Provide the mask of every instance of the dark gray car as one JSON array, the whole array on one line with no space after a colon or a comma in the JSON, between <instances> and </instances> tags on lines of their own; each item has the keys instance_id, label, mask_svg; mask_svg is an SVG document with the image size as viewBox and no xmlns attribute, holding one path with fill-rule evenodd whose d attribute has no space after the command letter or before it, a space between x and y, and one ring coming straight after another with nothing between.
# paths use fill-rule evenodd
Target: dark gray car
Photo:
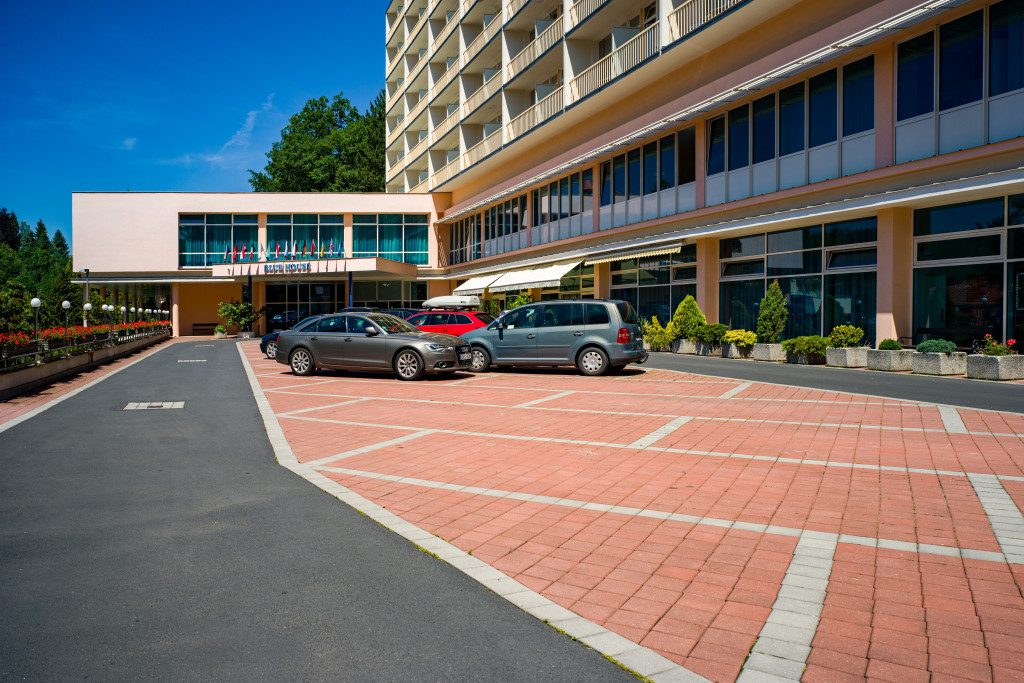
<instances>
[{"instance_id":1,"label":"dark gray car","mask_svg":"<svg viewBox=\"0 0 1024 683\"><path fill-rule=\"evenodd\" d=\"M280 333L275 360L288 365L296 375L310 375L318 368L366 371L395 371L402 380L418 380L426 373L451 373L460 369L469 369L472 356L469 344L459 337L423 332L397 317L381 313L325 315L314 325L298 330L285 331Z\"/></svg>"},{"instance_id":2,"label":"dark gray car","mask_svg":"<svg viewBox=\"0 0 1024 683\"><path fill-rule=\"evenodd\" d=\"M564 300L529 304L510 311L486 327L472 330L461 335L472 345L473 356L472 371L483 372L492 365L507 366L537 366L574 365L585 375L599 375L620 370L630 363L644 363L647 359L637 314L629 303L621 300Z\"/></svg>"}]
</instances>

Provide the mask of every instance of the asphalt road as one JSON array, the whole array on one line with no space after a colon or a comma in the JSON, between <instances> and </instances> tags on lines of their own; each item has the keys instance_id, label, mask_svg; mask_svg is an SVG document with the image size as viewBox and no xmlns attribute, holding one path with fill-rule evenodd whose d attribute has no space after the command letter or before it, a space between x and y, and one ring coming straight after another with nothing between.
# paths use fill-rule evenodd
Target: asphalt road
<instances>
[{"instance_id":1,"label":"asphalt road","mask_svg":"<svg viewBox=\"0 0 1024 683\"><path fill-rule=\"evenodd\" d=\"M233 342L174 344L0 435L0 680L122 680L627 681L636 679L598 654L529 616L465 576L277 465ZM126 402L185 401L184 409L123 411Z\"/></svg>"},{"instance_id":2,"label":"asphalt road","mask_svg":"<svg viewBox=\"0 0 1024 683\"><path fill-rule=\"evenodd\" d=\"M847 392L980 409L1024 413L1024 384L917 375L850 369L795 365L666 353L652 353L644 367L676 370L712 376L796 386L832 391Z\"/></svg>"}]
</instances>

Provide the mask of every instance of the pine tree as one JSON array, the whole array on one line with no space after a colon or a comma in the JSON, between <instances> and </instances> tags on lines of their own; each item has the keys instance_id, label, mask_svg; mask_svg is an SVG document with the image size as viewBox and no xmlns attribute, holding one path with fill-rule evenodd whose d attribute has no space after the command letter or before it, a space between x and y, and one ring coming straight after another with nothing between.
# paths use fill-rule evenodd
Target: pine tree
<instances>
[{"instance_id":1,"label":"pine tree","mask_svg":"<svg viewBox=\"0 0 1024 683\"><path fill-rule=\"evenodd\" d=\"M55 233L51 243L52 249L58 260L67 259L70 255L70 248L65 238L59 228Z\"/></svg>"},{"instance_id":2,"label":"pine tree","mask_svg":"<svg viewBox=\"0 0 1024 683\"><path fill-rule=\"evenodd\" d=\"M788 316L787 301L783 295L777 279L771 283L760 305L760 309L757 320L756 332L758 341L762 343L778 343L784 331Z\"/></svg>"},{"instance_id":3,"label":"pine tree","mask_svg":"<svg viewBox=\"0 0 1024 683\"><path fill-rule=\"evenodd\" d=\"M0 243L5 244L16 252L20 247L20 238L19 223L16 214L5 207L0 207Z\"/></svg>"},{"instance_id":4,"label":"pine tree","mask_svg":"<svg viewBox=\"0 0 1024 683\"><path fill-rule=\"evenodd\" d=\"M706 323L706 318L692 295L687 295L677 308L672 319L679 337L687 339L692 339L695 330L698 326Z\"/></svg>"}]
</instances>

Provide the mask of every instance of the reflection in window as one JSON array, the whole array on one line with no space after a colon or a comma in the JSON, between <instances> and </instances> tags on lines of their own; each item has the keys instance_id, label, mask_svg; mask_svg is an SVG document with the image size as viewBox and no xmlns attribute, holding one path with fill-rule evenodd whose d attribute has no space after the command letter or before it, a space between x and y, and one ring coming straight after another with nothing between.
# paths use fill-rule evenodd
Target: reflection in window
<instances>
[{"instance_id":1,"label":"reflection in window","mask_svg":"<svg viewBox=\"0 0 1024 683\"><path fill-rule=\"evenodd\" d=\"M1024 3L1020 0L1004 0L990 7L990 35L989 96L995 96L1024 87Z\"/></svg>"},{"instance_id":2,"label":"reflection in window","mask_svg":"<svg viewBox=\"0 0 1024 683\"><path fill-rule=\"evenodd\" d=\"M730 111L728 115L729 132L728 139L729 169L734 170L747 167L749 158L749 108L745 105Z\"/></svg>"},{"instance_id":3,"label":"reflection in window","mask_svg":"<svg viewBox=\"0 0 1024 683\"><path fill-rule=\"evenodd\" d=\"M660 189L665 190L673 188L676 184L675 175L676 166L675 161L675 135L664 136L659 142L660 148Z\"/></svg>"},{"instance_id":4,"label":"reflection in window","mask_svg":"<svg viewBox=\"0 0 1024 683\"><path fill-rule=\"evenodd\" d=\"M934 33L930 32L898 45L897 59L897 120L904 120L932 112L934 105Z\"/></svg>"},{"instance_id":5,"label":"reflection in window","mask_svg":"<svg viewBox=\"0 0 1024 683\"><path fill-rule=\"evenodd\" d=\"M869 56L843 67L843 135L847 136L874 129L874 56Z\"/></svg>"},{"instance_id":6,"label":"reflection in window","mask_svg":"<svg viewBox=\"0 0 1024 683\"><path fill-rule=\"evenodd\" d=\"M983 29L983 10L974 13L940 26L940 77L939 88L940 110L945 110L982 99L984 58Z\"/></svg>"},{"instance_id":7,"label":"reflection in window","mask_svg":"<svg viewBox=\"0 0 1024 683\"><path fill-rule=\"evenodd\" d=\"M825 288L823 300L824 320L823 330L826 335L837 325L851 325L862 328L865 333L862 344L874 346L876 341L876 272L861 272L830 275L825 276Z\"/></svg>"},{"instance_id":8,"label":"reflection in window","mask_svg":"<svg viewBox=\"0 0 1024 683\"><path fill-rule=\"evenodd\" d=\"M677 136L678 144L678 184L683 185L695 182L696 176L695 161L696 157L695 140L695 127L690 127L679 132Z\"/></svg>"},{"instance_id":9,"label":"reflection in window","mask_svg":"<svg viewBox=\"0 0 1024 683\"><path fill-rule=\"evenodd\" d=\"M813 148L820 145L835 142L837 138L837 106L838 98L837 73L834 69L813 77L809 81L809 146Z\"/></svg>"},{"instance_id":10,"label":"reflection in window","mask_svg":"<svg viewBox=\"0 0 1024 683\"><path fill-rule=\"evenodd\" d=\"M951 340L962 346L968 346L987 331L997 338L1002 339L1003 279L1003 263L923 268L914 269L914 329L927 328L957 330L970 329L970 333L950 333L926 335L915 335L914 343L918 343L929 336Z\"/></svg>"},{"instance_id":11,"label":"reflection in window","mask_svg":"<svg viewBox=\"0 0 1024 683\"><path fill-rule=\"evenodd\" d=\"M765 289L765 283L763 278L753 280L720 282L720 300L719 321L726 324L730 329L736 329L755 330L760 301L764 297Z\"/></svg>"},{"instance_id":12,"label":"reflection in window","mask_svg":"<svg viewBox=\"0 0 1024 683\"><path fill-rule=\"evenodd\" d=\"M775 95L773 94L754 101L753 106L753 163L758 163L775 158Z\"/></svg>"},{"instance_id":13,"label":"reflection in window","mask_svg":"<svg viewBox=\"0 0 1024 683\"><path fill-rule=\"evenodd\" d=\"M709 139L707 169L707 175L713 175L724 172L725 168L725 117L719 117L710 121L709 130Z\"/></svg>"},{"instance_id":14,"label":"reflection in window","mask_svg":"<svg viewBox=\"0 0 1024 683\"><path fill-rule=\"evenodd\" d=\"M779 91L779 153L783 156L803 150L805 142L804 111L804 103L805 95L804 84L802 82Z\"/></svg>"},{"instance_id":15,"label":"reflection in window","mask_svg":"<svg viewBox=\"0 0 1024 683\"><path fill-rule=\"evenodd\" d=\"M914 236L920 236L948 233L969 230L999 227L1004 226L1004 198L997 198L947 205L914 211Z\"/></svg>"}]
</instances>

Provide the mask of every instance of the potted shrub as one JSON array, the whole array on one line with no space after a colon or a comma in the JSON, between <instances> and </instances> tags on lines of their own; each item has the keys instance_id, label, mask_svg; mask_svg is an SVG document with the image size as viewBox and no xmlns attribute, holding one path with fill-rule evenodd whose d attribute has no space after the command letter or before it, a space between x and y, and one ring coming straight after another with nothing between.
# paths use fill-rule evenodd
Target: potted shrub
<instances>
[{"instance_id":1,"label":"potted shrub","mask_svg":"<svg viewBox=\"0 0 1024 683\"><path fill-rule=\"evenodd\" d=\"M824 364L826 360L825 355L829 342L828 338L815 335L803 336L783 341L782 346L786 353L786 359L788 363L803 364Z\"/></svg>"},{"instance_id":2,"label":"potted shrub","mask_svg":"<svg viewBox=\"0 0 1024 683\"><path fill-rule=\"evenodd\" d=\"M674 322L670 321L667 326L663 327L655 314L651 319L644 327L644 340L650 350L657 352L670 350L672 342L676 335Z\"/></svg>"},{"instance_id":3,"label":"potted shrub","mask_svg":"<svg viewBox=\"0 0 1024 683\"><path fill-rule=\"evenodd\" d=\"M871 370L888 371L892 372L911 371L914 349L903 349L902 345L895 339L886 339L881 341L877 350L869 349L866 355L867 368Z\"/></svg>"},{"instance_id":4,"label":"potted shrub","mask_svg":"<svg viewBox=\"0 0 1024 683\"><path fill-rule=\"evenodd\" d=\"M934 375L961 375L966 373L966 352L955 352L956 346L954 342L938 339L931 339L918 344L916 351L912 357L912 369L914 373Z\"/></svg>"},{"instance_id":5,"label":"potted shrub","mask_svg":"<svg viewBox=\"0 0 1024 683\"><path fill-rule=\"evenodd\" d=\"M854 368L867 367L867 347L860 346L860 342L864 335L864 331L861 328L849 325L840 325L833 328L829 336L829 344L826 350L826 364L832 367Z\"/></svg>"},{"instance_id":6,"label":"potted shrub","mask_svg":"<svg viewBox=\"0 0 1024 683\"><path fill-rule=\"evenodd\" d=\"M756 333L740 329L727 331L722 338L722 354L723 358L740 358L747 359L751 358L752 350L757 338Z\"/></svg>"},{"instance_id":7,"label":"potted shrub","mask_svg":"<svg viewBox=\"0 0 1024 683\"><path fill-rule=\"evenodd\" d=\"M694 341L696 341L696 350L698 355L706 356L717 351L721 343L722 338L727 330L727 326L720 323L713 324L703 324L698 326L694 331Z\"/></svg>"},{"instance_id":8,"label":"potted shrub","mask_svg":"<svg viewBox=\"0 0 1024 683\"><path fill-rule=\"evenodd\" d=\"M753 345L753 356L755 360L781 362L786 360L786 353L779 342L784 331L788 315L787 302L781 291L777 279L771 283L760 304L756 327L756 337L758 342Z\"/></svg>"},{"instance_id":9,"label":"potted shrub","mask_svg":"<svg viewBox=\"0 0 1024 683\"><path fill-rule=\"evenodd\" d=\"M676 353L694 354L697 352L694 337L694 333L697 327L706 323L706 318L692 295L687 295L677 308L672 321L675 325L678 338L672 343L672 351Z\"/></svg>"},{"instance_id":10,"label":"potted shrub","mask_svg":"<svg viewBox=\"0 0 1024 683\"><path fill-rule=\"evenodd\" d=\"M219 303L218 315L228 326L236 328L238 336L242 338L248 338L252 336L253 325L265 313L265 307L257 310L248 302L238 302L232 299L228 302Z\"/></svg>"},{"instance_id":11,"label":"potted shrub","mask_svg":"<svg viewBox=\"0 0 1024 683\"><path fill-rule=\"evenodd\" d=\"M990 334L985 334L982 347L979 353L967 356L966 370L968 378L996 380L1017 380L1024 379L1024 356L1017 354L1012 348L1017 342L1013 339L1007 340L1006 344L1000 344L995 341Z\"/></svg>"},{"instance_id":12,"label":"potted shrub","mask_svg":"<svg viewBox=\"0 0 1024 683\"><path fill-rule=\"evenodd\" d=\"M214 339L223 339L227 337L227 329L223 325L219 324L214 328Z\"/></svg>"}]
</instances>

